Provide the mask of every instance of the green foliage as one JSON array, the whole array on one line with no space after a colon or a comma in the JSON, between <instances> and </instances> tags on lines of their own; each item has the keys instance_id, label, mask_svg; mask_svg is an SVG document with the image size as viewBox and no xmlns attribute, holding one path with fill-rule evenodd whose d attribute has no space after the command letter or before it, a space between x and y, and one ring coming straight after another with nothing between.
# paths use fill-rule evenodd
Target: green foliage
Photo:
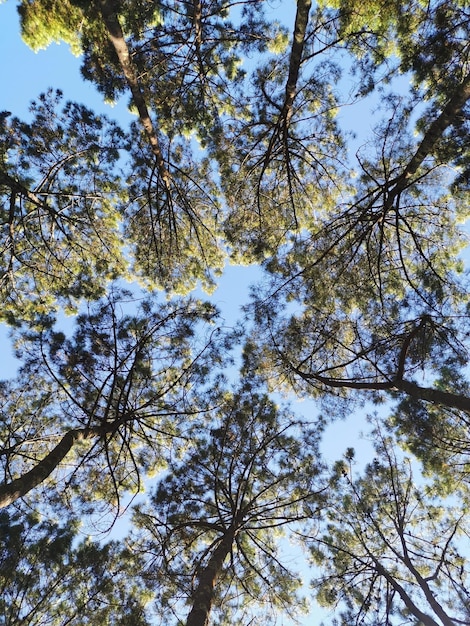
<instances>
[{"instance_id":1,"label":"green foliage","mask_svg":"<svg viewBox=\"0 0 470 626\"><path fill-rule=\"evenodd\" d=\"M116 168L124 135L116 125L81 105L67 102L61 110L62 93L49 91L30 106L32 121L27 123L16 118L4 119L0 141L3 147L3 159L0 165L0 206L2 226L0 245L0 291L2 299L1 319L14 324L47 313L62 305L73 311L81 298L96 298L103 294L108 281L125 272L126 266L122 251L119 204L124 194Z\"/></svg>"},{"instance_id":2,"label":"green foliage","mask_svg":"<svg viewBox=\"0 0 470 626\"><path fill-rule=\"evenodd\" d=\"M293 620L302 607L299 578L284 561L285 544L292 531L304 539L316 565L314 585L319 603L335 608L337 623L378 625L468 622L468 574L463 543L467 534L470 393L468 387L468 280L464 270L469 183L469 14L466 0L344 2L299 0L283 16L264 2L108 0L23 0L19 6L24 40L36 50L61 40L82 56L82 73L109 102L125 97L137 118L124 129L80 104L62 102L60 91L39 96L25 122L7 111L0 113L0 317L13 326L19 375L0 384L0 502L22 510L23 498L32 510L89 515L110 526L126 497L140 493L156 473L158 481L147 502L138 505L126 544L79 542L75 529L19 513L1 515L0 605L5 623L176 624L188 613L188 624L274 623L280 613ZM376 432L376 459L356 477L353 447L334 466L321 496L319 441L323 425L365 398L387 404ZM197 286L212 291L227 261L262 264L266 281L253 287L242 330L225 335L213 306L188 297ZM313 427L277 406L266 392L266 380L271 388L318 399L326 409ZM241 382L229 391L224 378L228 352L239 333L248 335L242 355ZM371 138L352 137L346 105L370 126ZM115 287L116 278L139 282L147 291L141 298ZM151 292L164 289L169 301L160 304ZM155 594L152 609L144 607L150 587ZM414 453L419 460L403 458L398 446ZM61 311L76 315L73 325L59 315Z\"/></svg>"},{"instance_id":3,"label":"green foliage","mask_svg":"<svg viewBox=\"0 0 470 626\"><path fill-rule=\"evenodd\" d=\"M122 624L122 620L135 626L146 626L145 605L150 596L143 580L139 576L139 565L134 556L114 542L101 545L88 539L78 540L78 524L70 519L65 527L47 519L42 521L30 514L22 515L16 513L0 512L0 623L9 626L20 623L31 626L47 623L55 626L95 624L104 626Z\"/></svg>"},{"instance_id":4,"label":"green foliage","mask_svg":"<svg viewBox=\"0 0 470 626\"><path fill-rule=\"evenodd\" d=\"M19 5L18 9L21 18L22 36L25 42L35 51L48 47L52 43L58 43L64 41L69 44L73 53L77 56L81 53L80 39L79 35L83 17L82 12L75 6L73 2L52 0L28 0Z\"/></svg>"}]
</instances>

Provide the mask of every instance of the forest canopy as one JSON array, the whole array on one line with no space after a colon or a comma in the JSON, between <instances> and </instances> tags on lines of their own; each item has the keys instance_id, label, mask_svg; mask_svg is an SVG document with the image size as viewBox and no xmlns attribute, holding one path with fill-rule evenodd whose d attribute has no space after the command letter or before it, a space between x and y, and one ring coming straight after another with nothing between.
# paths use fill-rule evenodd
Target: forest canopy
<instances>
[{"instance_id":1,"label":"forest canopy","mask_svg":"<svg viewBox=\"0 0 470 626\"><path fill-rule=\"evenodd\" d=\"M7 329L18 363L17 372L0 383L0 624L51 625L117 624L206 626L307 623L306 618L342 626L456 626L470 623L469 513L470 433L468 226L470 179L470 3L466 0L364 2L239 0L24 0L16 2L23 41L39 54L52 43L65 42L81 62L81 75L108 104L125 101L129 112L115 117L86 103L69 101L60 84L32 96L28 116L0 110L0 321ZM251 266L252 285L230 285L250 293L242 310L220 310L213 295L229 266ZM325 451L325 431L340 419L349 424L332 460ZM371 458L358 458L355 449L365 428Z\"/></svg>"}]
</instances>

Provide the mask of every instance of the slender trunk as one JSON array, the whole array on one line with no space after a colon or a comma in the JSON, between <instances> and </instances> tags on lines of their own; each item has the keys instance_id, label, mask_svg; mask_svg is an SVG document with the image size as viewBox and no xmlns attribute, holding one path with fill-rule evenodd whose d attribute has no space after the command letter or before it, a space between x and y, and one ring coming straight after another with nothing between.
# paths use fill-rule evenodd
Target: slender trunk
<instances>
[{"instance_id":1,"label":"slender trunk","mask_svg":"<svg viewBox=\"0 0 470 626\"><path fill-rule=\"evenodd\" d=\"M453 124L456 118L461 112L465 104L470 98L470 73L465 78L453 96L449 100L439 116L433 121L424 135L418 148L404 170L392 183L387 200L387 205L390 207L397 196L406 188L409 183L409 179L413 177L425 159L432 150L436 143L442 136L446 129Z\"/></svg>"},{"instance_id":2,"label":"slender trunk","mask_svg":"<svg viewBox=\"0 0 470 626\"><path fill-rule=\"evenodd\" d=\"M298 0L294 31L290 57L288 78L286 84L285 99L283 109L283 115L287 123L292 113L292 107L295 96L305 42L306 31L312 2L309 0Z\"/></svg>"},{"instance_id":3,"label":"slender trunk","mask_svg":"<svg viewBox=\"0 0 470 626\"><path fill-rule=\"evenodd\" d=\"M70 451L75 443L99 436L103 434L103 430L99 428L85 428L81 429L74 429L67 432L60 441L36 466L26 473L8 483L0 484L0 508L4 508L16 500L22 497L44 481L60 463Z\"/></svg>"},{"instance_id":4,"label":"slender trunk","mask_svg":"<svg viewBox=\"0 0 470 626\"><path fill-rule=\"evenodd\" d=\"M374 558L374 561L377 572L386 579L393 589L397 592L407 608L424 626L439 626L439 624L430 616L419 609L414 603L401 585L396 581L394 577L390 575L384 567Z\"/></svg>"},{"instance_id":5,"label":"slender trunk","mask_svg":"<svg viewBox=\"0 0 470 626\"><path fill-rule=\"evenodd\" d=\"M203 61L201 51L203 39L202 24L202 5L201 0L194 0L193 7L193 23L194 27L195 35L194 39L197 57L199 65L199 71L201 76L204 76L203 65Z\"/></svg>"},{"instance_id":6,"label":"slender trunk","mask_svg":"<svg viewBox=\"0 0 470 626\"><path fill-rule=\"evenodd\" d=\"M279 131L282 130L284 145L284 151L288 152L287 141L287 133L290 121L293 111L293 103L296 95L297 87L297 83L300 71L310 10L312 4L311 0L297 0L297 8L289 64L289 71L285 91L284 101L282 108L271 100L262 86L263 94L272 105L279 110L280 114L273 128L273 132L270 139L263 161L262 170L259 179L258 188L256 193L259 213L261 216L260 199L260 184L265 172L269 166L273 152L279 138ZM292 200L292 187L290 166L287 166L287 172L289 183L289 192ZM294 204L293 206L293 215L297 227L297 219ZM287 163L289 163L289 157L287 153Z\"/></svg>"},{"instance_id":7,"label":"slender trunk","mask_svg":"<svg viewBox=\"0 0 470 626\"><path fill-rule=\"evenodd\" d=\"M218 578L222 570L223 564L226 558L230 553L234 538L234 531L230 530L225 534L209 560L206 566L199 574L197 586L192 597L192 608L189 614L186 622L186 626L207 626L214 597L215 587Z\"/></svg>"},{"instance_id":8,"label":"slender trunk","mask_svg":"<svg viewBox=\"0 0 470 626\"><path fill-rule=\"evenodd\" d=\"M167 190L170 188L170 175L165 164L159 140L155 129L152 123L143 91L139 83L136 70L133 62L117 15L116 4L115 0L100 0L100 9L102 18L108 33L108 36L114 48L123 72L132 94L134 102L138 110L139 118L146 133L153 153L155 157L159 174L163 181Z\"/></svg>"},{"instance_id":9,"label":"slender trunk","mask_svg":"<svg viewBox=\"0 0 470 626\"><path fill-rule=\"evenodd\" d=\"M425 580L414 566L410 559L405 555L403 561L409 570L415 578L416 581L420 587L429 605L437 616L438 616L444 626L456 626L455 622L449 617L439 602L438 602L431 589Z\"/></svg>"}]
</instances>

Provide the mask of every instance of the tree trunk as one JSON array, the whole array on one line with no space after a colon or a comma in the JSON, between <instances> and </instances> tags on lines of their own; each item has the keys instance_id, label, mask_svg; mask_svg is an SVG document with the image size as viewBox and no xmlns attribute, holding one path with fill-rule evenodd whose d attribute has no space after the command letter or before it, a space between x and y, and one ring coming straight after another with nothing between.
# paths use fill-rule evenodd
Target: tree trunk
<instances>
[{"instance_id":1,"label":"tree trunk","mask_svg":"<svg viewBox=\"0 0 470 626\"><path fill-rule=\"evenodd\" d=\"M413 576L420 587L429 605L437 616L438 616L444 626L456 626L456 624L448 615L441 604L439 603L432 590L425 579L414 566L406 551L404 554L403 561L406 566ZM403 537L400 538L403 542ZM456 532L456 527L454 532Z\"/></svg>"},{"instance_id":2,"label":"tree trunk","mask_svg":"<svg viewBox=\"0 0 470 626\"><path fill-rule=\"evenodd\" d=\"M22 497L44 481L60 463L70 451L76 442L83 441L103 434L103 430L99 428L85 428L81 429L74 429L67 432L60 441L33 469L8 483L4 483L0 485L0 508L4 508L16 500Z\"/></svg>"},{"instance_id":3,"label":"tree trunk","mask_svg":"<svg viewBox=\"0 0 470 626\"><path fill-rule=\"evenodd\" d=\"M414 603L404 589L375 558L373 558L378 574L384 577L390 585L398 594L409 611L425 626L439 626L439 624L430 616L419 609Z\"/></svg>"},{"instance_id":4,"label":"tree trunk","mask_svg":"<svg viewBox=\"0 0 470 626\"><path fill-rule=\"evenodd\" d=\"M156 158L157 168L160 176L167 190L170 188L170 175L166 167L162 153L159 140L152 122L143 91L139 83L136 72L118 17L116 3L114 0L101 0L100 5L100 9L102 18L108 33L108 36L114 48L124 75L132 94L134 102L137 108L140 120L146 133L153 153Z\"/></svg>"},{"instance_id":5,"label":"tree trunk","mask_svg":"<svg viewBox=\"0 0 470 626\"><path fill-rule=\"evenodd\" d=\"M453 408L464 411L470 414L470 398L466 396L440 390L433 388L421 387L415 383L406 381L399 381L393 384L392 388L405 393L414 399L423 400L431 403L449 408Z\"/></svg>"},{"instance_id":6,"label":"tree trunk","mask_svg":"<svg viewBox=\"0 0 470 626\"><path fill-rule=\"evenodd\" d=\"M311 5L311 0L298 0L297 5L297 9L290 58L288 79L286 85L285 100L282 112L287 124L292 113L292 107L296 93L297 83L302 59L306 33Z\"/></svg>"},{"instance_id":7,"label":"tree trunk","mask_svg":"<svg viewBox=\"0 0 470 626\"><path fill-rule=\"evenodd\" d=\"M433 121L424 135L420 144L417 150L402 173L392 181L387 198L387 205L389 209L392 205L394 200L409 184L410 180L416 173L418 169L429 154L438 140L440 139L447 128L452 125L456 118L461 112L465 104L470 98L470 75L467 75L453 96L449 100L439 116Z\"/></svg>"},{"instance_id":8,"label":"tree trunk","mask_svg":"<svg viewBox=\"0 0 470 626\"><path fill-rule=\"evenodd\" d=\"M223 537L207 564L198 576L198 583L196 588L192 597L192 608L189 614L186 622L186 626L207 626L214 597L215 586L218 578L222 570L223 564L226 558L230 553L234 538L234 530L229 530Z\"/></svg>"}]
</instances>

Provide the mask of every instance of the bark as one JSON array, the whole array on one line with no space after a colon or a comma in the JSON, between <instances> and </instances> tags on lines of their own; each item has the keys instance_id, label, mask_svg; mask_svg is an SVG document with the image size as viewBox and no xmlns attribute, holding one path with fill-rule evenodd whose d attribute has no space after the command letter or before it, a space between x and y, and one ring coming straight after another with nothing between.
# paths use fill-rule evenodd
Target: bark
<instances>
[{"instance_id":1,"label":"bark","mask_svg":"<svg viewBox=\"0 0 470 626\"><path fill-rule=\"evenodd\" d=\"M202 4L200 0L194 0L193 9L193 23L195 34L194 40L199 67L199 71L202 78L204 76L203 60L201 51L203 39L202 22Z\"/></svg>"},{"instance_id":2,"label":"bark","mask_svg":"<svg viewBox=\"0 0 470 626\"><path fill-rule=\"evenodd\" d=\"M223 564L225 560L230 553L234 538L234 530L229 530L225 534L206 565L199 575L197 586L192 597L192 608L189 614L186 622L186 626L207 626L214 598L216 582L222 570Z\"/></svg>"},{"instance_id":3,"label":"bark","mask_svg":"<svg viewBox=\"0 0 470 626\"><path fill-rule=\"evenodd\" d=\"M117 56L125 78L132 93L133 99L138 111L139 118L146 133L153 153L155 157L159 174L167 190L169 190L171 178L169 173L166 167L159 141L156 131L152 123L143 90L139 82L136 71L118 18L116 2L113 0L100 0L100 6L101 16L107 30L109 39L113 46Z\"/></svg>"},{"instance_id":4,"label":"bark","mask_svg":"<svg viewBox=\"0 0 470 626\"><path fill-rule=\"evenodd\" d=\"M455 626L455 622L449 617L442 606L437 600L428 584L415 567L407 555L405 555L403 560L406 566L415 578L416 581L422 590L425 597L429 605L437 616L438 616L444 626Z\"/></svg>"},{"instance_id":5,"label":"bark","mask_svg":"<svg viewBox=\"0 0 470 626\"><path fill-rule=\"evenodd\" d=\"M70 451L77 442L87 440L102 435L104 431L100 428L84 428L82 429L74 429L67 432L60 441L33 469L8 483L0 484L0 508L4 508L25 495L48 478Z\"/></svg>"},{"instance_id":6,"label":"bark","mask_svg":"<svg viewBox=\"0 0 470 626\"><path fill-rule=\"evenodd\" d=\"M415 399L422 400L445 407L458 409L470 414L470 398L462 395L444 391L438 389L419 386L415 383L403 380L399 381L392 385L391 389L403 392Z\"/></svg>"}]
</instances>

